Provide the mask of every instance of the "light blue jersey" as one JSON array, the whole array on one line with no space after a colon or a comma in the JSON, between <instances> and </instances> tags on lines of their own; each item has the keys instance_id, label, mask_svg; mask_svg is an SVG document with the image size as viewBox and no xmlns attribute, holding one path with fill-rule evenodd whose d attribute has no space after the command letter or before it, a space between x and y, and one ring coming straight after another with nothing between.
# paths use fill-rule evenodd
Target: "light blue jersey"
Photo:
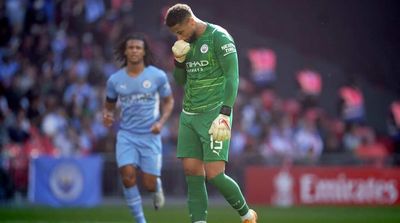
<instances>
[{"instance_id":1,"label":"light blue jersey","mask_svg":"<svg viewBox=\"0 0 400 223\"><path fill-rule=\"evenodd\" d=\"M153 66L146 66L142 73L135 77L132 77L127 74L125 67L110 76L107 82L106 93L107 98L112 99L118 99L121 109L121 115L120 129L135 134L142 134L151 133L151 127L158 119L160 115L159 106L160 98L166 97L171 95L171 89L165 72Z\"/></svg>"},{"instance_id":2,"label":"light blue jersey","mask_svg":"<svg viewBox=\"0 0 400 223\"><path fill-rule=\"evenodd\" d=\"M117 100L121 108L120 123L120 129L117 135L116 154L115 152L118 167L120 167L131 164L135 166L140 167L143 172L154 175L160 176L162 164L161 153L161 138L160 134L153 134L150 127L158 120L160 115L159 106L160 99L171 95L171 89L165 72L153 66L149 66L144 69L142 73L135 77L128 76L125 67L115 73L108 79L106 93L107 98Z\"/></svg>"}]
</instances>

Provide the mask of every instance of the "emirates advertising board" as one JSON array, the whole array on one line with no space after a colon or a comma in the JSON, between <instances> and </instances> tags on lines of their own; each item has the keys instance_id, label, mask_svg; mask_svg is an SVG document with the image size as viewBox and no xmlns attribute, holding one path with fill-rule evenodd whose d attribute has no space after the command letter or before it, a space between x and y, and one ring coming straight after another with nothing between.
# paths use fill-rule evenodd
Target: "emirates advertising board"
<instances>
[{"instance_id":1,"label":"emirates advertising board","mask_svg":"<svg viewBox=\"0 0 400 223\"><path fill-rule=\"evenodd\" d=\"M400 205L399 195L400 187L400 168L351 167L299 167L281 168L259 167L247 167L245 173L245 191L248 202L254 204L267 204L279 206L306 205Z\"/></svg>"}]
</instances>

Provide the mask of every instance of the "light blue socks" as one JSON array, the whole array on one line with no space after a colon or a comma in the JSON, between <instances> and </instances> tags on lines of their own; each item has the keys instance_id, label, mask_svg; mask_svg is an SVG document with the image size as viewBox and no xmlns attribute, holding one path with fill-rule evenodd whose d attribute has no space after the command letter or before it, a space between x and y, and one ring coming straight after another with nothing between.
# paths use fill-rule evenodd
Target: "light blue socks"
<instances>
[{"instance_id":1,"label":"light blue socks","mask_svg":"<svg viewBox=\"0 0 400 223\"><path fill-rule=\"evenodd\" d=\"M135 187L125 188L124 189L124 193L127 204L132 214L136 221L136 223L146 223L146 219L145 219L143 210L142 205L142 201L137 185L133 186Z\"/></svg>"},{"instance_id":2,"label":"light blue socks","mask_svg":"<svg viewBox=\"0 0 400 223\"><path fill-rule=\"evenodd\" d=\"M162 190L162 185L160 177L157 177L156 186L156 188L155 192L158 192Z\"/></svg>"}]
</instances>

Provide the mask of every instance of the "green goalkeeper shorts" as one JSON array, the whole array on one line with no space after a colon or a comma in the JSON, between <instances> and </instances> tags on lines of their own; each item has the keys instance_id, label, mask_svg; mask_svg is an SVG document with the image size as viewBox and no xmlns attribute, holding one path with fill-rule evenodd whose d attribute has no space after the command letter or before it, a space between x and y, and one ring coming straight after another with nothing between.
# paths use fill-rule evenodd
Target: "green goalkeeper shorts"
<instances>
[{"instance_id":1,"label":"green goalkeeper shorts","mask_svg":"<svg viewBox=\"0 0 400 223\"><path fill-rule=\"evenodd\" d=\"M208 132L214 119L219 115L219 109L214 109L208 112L196 114L188 114L184 112L181 113L179 123L178 139L177 148L177 158L195 158L206 162L215 161L228 161L228 157L229 147L230 140L220 141L215 141L211 140L211 137ZM232 114L231 116L231 125L232 123Z\"/></svg>"}]
</instances>

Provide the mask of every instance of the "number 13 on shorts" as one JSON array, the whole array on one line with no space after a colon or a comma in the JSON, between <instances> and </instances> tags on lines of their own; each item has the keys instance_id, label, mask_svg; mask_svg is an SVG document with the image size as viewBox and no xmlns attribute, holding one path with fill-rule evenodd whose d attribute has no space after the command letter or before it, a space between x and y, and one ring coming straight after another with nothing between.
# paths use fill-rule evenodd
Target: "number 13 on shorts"
<instances>
[{"instance_id":1,"label":"number 13 on shorts","mask_svg":"<svg viewBox=\"0 0 400 223\"><path fill-rule=\"evenodd\" d=\"M220 156L220 153L223 148L223 141L215 141L214 142L213 137L214 136L210 135L210 147L213 153L218 154L216 155Z\"/></svg>"}]
</instances>

